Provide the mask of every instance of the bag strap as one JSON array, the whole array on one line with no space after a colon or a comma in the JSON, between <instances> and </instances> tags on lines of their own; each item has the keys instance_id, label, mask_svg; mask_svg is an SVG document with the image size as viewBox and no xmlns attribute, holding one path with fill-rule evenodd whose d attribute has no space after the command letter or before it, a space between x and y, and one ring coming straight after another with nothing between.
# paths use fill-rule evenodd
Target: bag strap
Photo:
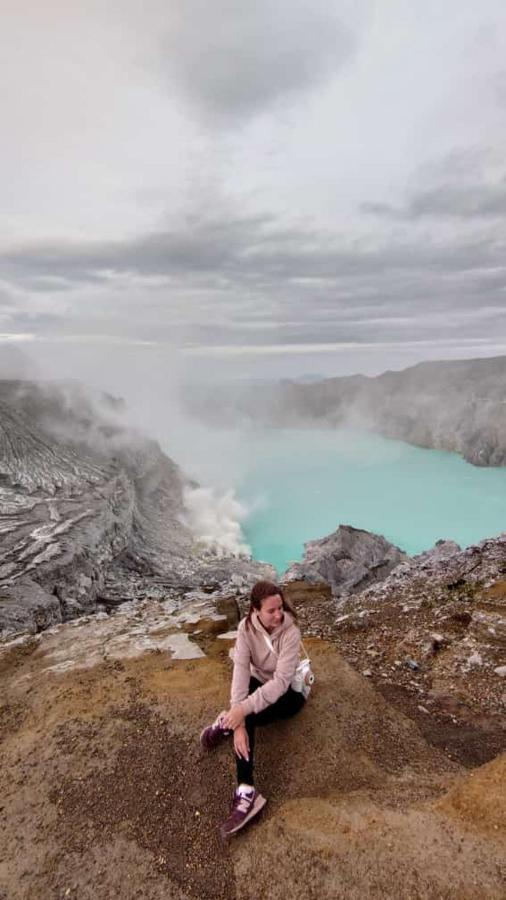
<instances>
[{"instance_id":1,"label":"bag strap","mask_svg":"<svg viewBox=\"0 0 506 900\"><path fill-rule=\"evenodd\" d=\"M267 633L263 631L262 634L267 645L270 651L276 655L278 655Z\"/></svg>"},{"instance_id":2,"label":"bag strap","mask_svg":"<svg viewBox=\"0 0 506 900\"><path fill-rule=\"evenodd\" d=\"M277 651L275 650L271 640L269 636L266 632L262 632L262 635L270 651L276 655L278 655ZM300 643L299 652L302 648L302 653L304 658L309 658L306 650L303 643L301 638Z\"/></svg>"}]
</instances>

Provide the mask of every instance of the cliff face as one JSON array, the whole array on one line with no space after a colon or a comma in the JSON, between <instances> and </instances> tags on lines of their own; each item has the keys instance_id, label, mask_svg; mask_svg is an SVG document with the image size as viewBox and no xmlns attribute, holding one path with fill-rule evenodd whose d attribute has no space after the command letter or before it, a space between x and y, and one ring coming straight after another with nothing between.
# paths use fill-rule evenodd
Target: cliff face
<instances>
[{"instance_id":1,"label":"cliff face","mask_svg":"<svg viewBox=\"0 0 506 900\"><path fill-rule=\"evenodd\" d=\"M106 397L90 398L78 384L44 385L6 381L0 383L0 631L36 630L95 609L102 598L115 602L158 592L162 597L172 590L190 589L206 583L215 586L233 578L253 580L266 570L246 560L218 558L196 546L190 530L184 524L183 490L188 483L178 466L163 453L157 444L119 423L116 401Z\"/></svg>"},{"instance_id":2,"label":"cliff face","mask_svg":"<svg viewBox=\"0 0 506 900\"><path fill-rule=\"evenodd\" d=\"M349 425L365 427L389 437L396 438L420 446L457 452L474 465L506 465L506 357L486 359L423 363L400 372L387 372L375 378L360 376L335 378L307 384L284 382L274 385L258 385L227 391L223 389L211 396L204 391L195 391L187 397L188 408L199 418L212 417L213 421L231 422L243 419L283 427L306 425L333 427Z\"/></svg>"}]
</instances>

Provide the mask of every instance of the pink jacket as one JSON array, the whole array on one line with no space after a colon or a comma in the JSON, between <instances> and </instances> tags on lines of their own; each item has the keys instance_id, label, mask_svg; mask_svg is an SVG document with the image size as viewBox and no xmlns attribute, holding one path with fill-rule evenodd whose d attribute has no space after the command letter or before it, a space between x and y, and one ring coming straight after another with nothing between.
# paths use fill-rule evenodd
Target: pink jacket
<instances>
[{"instance_id":1,"label":"pink jacket","mask_svg":"<svg viewBox=\"0 0 506 900\"><path fill-rule=\"evenodd\" d=\"M275 702L278 698L288 690L299 661L300 632L291 615L285 611L282 623L270 633L265 630L254 611L251 618L250 627L246 628L246 618L240 622L234 651L234 663L231 692L231 706L240 703L246 715L259 712ZM261 682L262 686L248 696L249 684L251 675ZM270 649L264 635L270 640L275 652Z\"/></svg>"}]
</instances>

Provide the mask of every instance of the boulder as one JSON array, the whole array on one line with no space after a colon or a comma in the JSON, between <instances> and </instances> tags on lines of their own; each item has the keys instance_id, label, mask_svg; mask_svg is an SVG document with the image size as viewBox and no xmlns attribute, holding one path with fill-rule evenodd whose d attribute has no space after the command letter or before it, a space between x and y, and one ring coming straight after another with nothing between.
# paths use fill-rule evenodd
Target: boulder
<instances>
[{"instance_id":1,"label":"boulder","mask_svg":"<svg viewBox=\"0 0 506 900\"><path fill-rule=\"evenodd\" d=\"M439 539L432 548L413 557L413 560L422 563L428 561L433 562L446 559L452 556L456 553L460 552L461 548L458 543L452 540L447 540Z\"/></svg>"},{"instance_id":2,"label":"boulder","mask_svg":"<svg viewBox=\"0 0 506 900\"><path fill-rule=\"evenodd\" d=\"M240 616L237 600L235 596L224 596L216 598L216 609L219 614L226 616L228 627L233 628L238 624Z\"/></svg>"},{"instance_id":3,"label":"boulder","mask_svg":"<svg viewBox=\"0 0 506 900\"><path fill-rule=\"evenodd\" d=\"M331 599L332 593L330 585L326 582L322 581L313 583L303 580L293 580L282 584L284 595L289 602L296 606L299 604L307 605L318 601Z\"/></svg>"},{"instance_id":4,"label":"boulder","mask_svg":"<svg viewBox=\"0 0 506 900\"><path fill-rule=\"evenodd\" d=\"M340 525L336 531L322 539L306 542L303 562L292 564L283 576L283 582L300 581L316 585L323 581L329 584L334 596L360 592L370 585L383 580L400 564L409 558L406 554L382 536L346 525Z\"/></svg>"},{"instance_id":5,"label":"boulder","mask_svg":"<svg viewBox=\"0 0 506 900\"><path fill-rule=\"evenodd\" d=\"M4 638L12 634L23 632L34 634L44 629L62 622L62 614L61 605L58 597L49 593L29 578L24 578L10 585L0 586L0 637Z\"/></svg>"}]
</instances>

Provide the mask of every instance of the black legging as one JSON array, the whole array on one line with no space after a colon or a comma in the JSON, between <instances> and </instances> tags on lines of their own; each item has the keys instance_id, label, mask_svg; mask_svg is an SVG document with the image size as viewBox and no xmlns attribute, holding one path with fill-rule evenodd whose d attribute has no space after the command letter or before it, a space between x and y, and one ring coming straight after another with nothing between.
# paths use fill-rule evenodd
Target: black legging
<instances>
[{"instance_id":1,"label":"black legging","mask_svg":"<svg viewBox=\"0 0 506 900\"><path fill-rule=\"evenodd\" d=\"M238 784L243 783L253 785L253 763L256 726L263 726L276 720L289 718L299 712L304 705L305 699L302 693L294 691L291 687L275 702L260 712L249 714L245 719L245 725L249 740L249 757L247 761L236 755L237 774ZM253 693L257 688L261 687L262 683L251 676L249 686L249 694Z\"/></svg>"}]
</instances>

